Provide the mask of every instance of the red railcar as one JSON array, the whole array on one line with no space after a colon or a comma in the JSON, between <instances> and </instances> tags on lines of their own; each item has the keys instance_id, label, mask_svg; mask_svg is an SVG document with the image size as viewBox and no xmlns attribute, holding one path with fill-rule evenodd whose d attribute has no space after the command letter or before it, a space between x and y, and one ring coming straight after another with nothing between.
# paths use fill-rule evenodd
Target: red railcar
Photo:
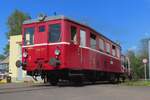
<instances>
[{"instance_id":1,"label":"red railcar","mask_svg":"<svg viewBox=\"0 0 150 100\"><path fill-rule=\"evenodd\" d=\"M63 16L56 16L48 17L44 16L33 20L27 20L23 23L22 30L23 39L22 44L22 63L23 67L27 72L27 74L35 77L40 75L43 79L47 79L47 81L54 85L61 80L65 80L77 82L82 82L83 78L84 79L94 82L98 80L114 80L118 79L123 75L124 71L121 65L121 47L116 43L99 33L90 27L86 25L65 17Z\"/></svg>"}]
</instances>

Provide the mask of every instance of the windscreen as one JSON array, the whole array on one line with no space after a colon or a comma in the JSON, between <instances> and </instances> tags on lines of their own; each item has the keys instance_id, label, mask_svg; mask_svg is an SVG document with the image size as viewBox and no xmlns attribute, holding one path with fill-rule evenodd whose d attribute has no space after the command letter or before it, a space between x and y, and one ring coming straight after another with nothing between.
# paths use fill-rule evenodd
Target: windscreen
<instances>
[{"instance_id":1,"label":"windscreen","mask_svg":"<svg viewBox=\"0 0 150 100\"><path fill-rule=\"evenodd\" d=\"M60 36L61 32L61 28L60 24L52 24L54 25L49 25L49 42L60 42L60 38L61 40Z\"/></svg>"}]
</instances>

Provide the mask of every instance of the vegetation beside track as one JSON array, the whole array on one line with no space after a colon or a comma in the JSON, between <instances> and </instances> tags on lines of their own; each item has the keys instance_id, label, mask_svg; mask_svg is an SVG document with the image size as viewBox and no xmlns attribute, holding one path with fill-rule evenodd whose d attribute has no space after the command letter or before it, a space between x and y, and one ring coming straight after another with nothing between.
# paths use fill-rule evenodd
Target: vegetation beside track
<instances>
[{"instance_id":1,"label":"vegetation beside track","mask_svg":"<svg viewBox=\"0 0 150 100\"><path fill-rule=\"evenodd\" d=\"M127 81L124 83L122 83L122 85L133 86L150 86L150 80L148 81L141 80L139 81Z\"/></svg>"}]
</instances>

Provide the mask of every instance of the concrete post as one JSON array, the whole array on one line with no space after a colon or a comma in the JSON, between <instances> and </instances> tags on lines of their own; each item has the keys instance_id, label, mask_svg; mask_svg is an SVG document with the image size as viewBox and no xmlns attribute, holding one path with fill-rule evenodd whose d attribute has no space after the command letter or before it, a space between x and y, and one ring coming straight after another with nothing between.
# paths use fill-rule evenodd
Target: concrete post
<instances>
[{"instance_id":1,"label":"concrete post","mask_svg":"<svg viewBox=\"0 0 150 100\"><path fill-rule=\"evenodd\" d=\"M145 78L145 82L147 79L147 74L146 76L147 72L146 70L147 70L146 66L147 67L145 62L144 66L144 70Z\"/></svg>"},{"instance_id":2,"label":"concrete post","mask_svg":"<svg viewBox=\"0 0 150 100\"><path fill-rule=\"evenodd\" d=\"M150 39L148 42L148 48L149 60L149 81L150 79Z\"/></svg>"}]
</instances>

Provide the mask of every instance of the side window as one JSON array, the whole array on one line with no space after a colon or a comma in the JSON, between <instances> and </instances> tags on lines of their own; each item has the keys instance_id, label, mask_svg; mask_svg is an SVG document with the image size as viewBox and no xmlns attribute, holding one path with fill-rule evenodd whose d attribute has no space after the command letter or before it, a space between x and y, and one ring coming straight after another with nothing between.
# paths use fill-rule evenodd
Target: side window
<instances>
[{"instance_id":1,"label":"side window","mask_svg":"<svg viewBox=\"0 0 150 100\"><path fill-rule=\"evenodd\" d=\"M99 49L103 51L104 51L104 41L101 39L99 39Z\"/></svg>"},{"instance_id":2,"label":"side window","mask_svg":"<svg viewBox=\"0 0 150 100\"><path fill-rule=\"evenodd\" d=\"M116 56L116 48L113 44L112 46L112 55L115 56Z\"/></svg>"},{"instance_id":3,"label":"side window","mask_svg":"<svg viewBox=\"0 0 150 100\"><path fill-rule=\"evenodd\" d=\"M85 48L86 44L86 31L82 30L80 30L80 46L84 46Z\"/></svg>"},{"instance_id":4,"label":"side window","mask_svg":"<svg viewBox=\"0 0 150 100\"><path fill-rule=\"evenodd\" d=\"M121 59L121 64L124 65L125 59L125 58L122 54Z\"/></svg>"},{"instance_id":5,"label":"side window","mask_svg":"<svg viewBox=\"0 0 150 100\"><path fill-rule=\"evenodd\" d=\"M75 43L77 43L77 28L73 26L71 26L71 41Z\"/></svg>"},{"instance_id":6,"label":"side window","mask_svg":"<svg viewBox=\"0 0 150 100\"><path fill-rule=\"evenodd\" d=\"M110 44L108 43L106 43L106 52L110 54Z\"/></svg>"},{"instance_id":7,"label":"side window","mask_svg":"<svg viewBox=\"0 0 150 100\"><path fill-rule=\"evenodd\" d=\"M43 25L44 26L39 26L39 32L44 32L45 30L45 26Z\"/></svg>"},{"instance_id":8,"label":"side window","mask_svg":"<svg viewBox=\"0 0 150 100\"><path fill-rule=\"evenodd\" d=\"M117 56L119 59L120 55L120 51L119 48L115 49L117 50Z\"/></svg>"},{"instance_id":9,"label":"side window","mask_svg":"<svg viewBox=\"0 0 150 100\"><path fill-rule=\"evenodd\" d=\"M49 25L49 42L59 42L60 40L61 28L60 24L52 24L54 25Z\"/></svg>"},{"instance_id":10,"label":"side window","mask_svg":"<svg viewBox=\"0 0 150 100\"><path fill-rule=\"evenodd\" d=\"M31 28L27 28L25 29L24 38L24 45L33 45L34 43L34 27L29 27Z\"/></svg>"},{"instance_id":11,"label":"side window","mask_svg":"<svg viewBox=\"0 0 150 100\"><path fill-rule=\"evenodd\" d=\"M96 35L95 35L91 33L90 34L90 47L94 49L96 49Z\"/></svg>"}]
</instances>

